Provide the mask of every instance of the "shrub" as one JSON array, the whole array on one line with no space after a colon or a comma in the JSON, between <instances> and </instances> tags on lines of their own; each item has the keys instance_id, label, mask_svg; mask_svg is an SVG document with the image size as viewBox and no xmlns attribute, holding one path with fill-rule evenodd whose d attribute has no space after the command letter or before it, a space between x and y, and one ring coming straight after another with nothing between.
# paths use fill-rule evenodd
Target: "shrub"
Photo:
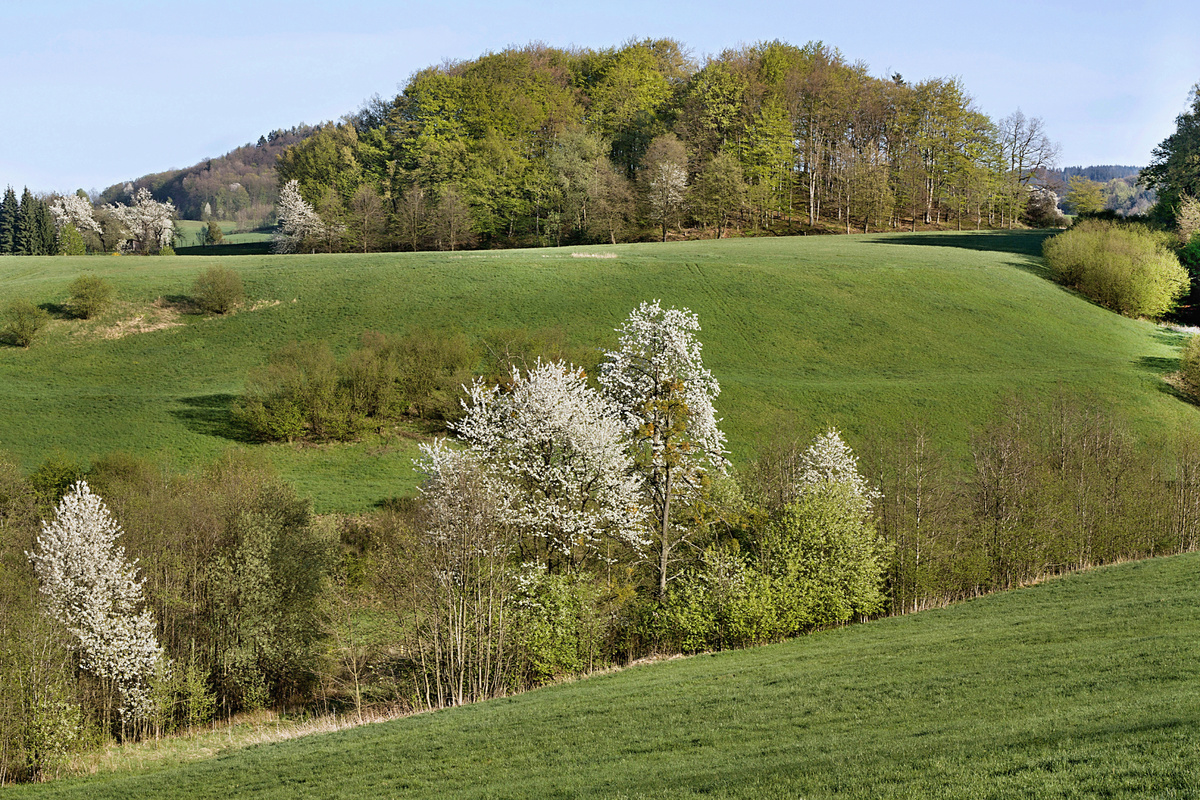
<instances>
[{"instance_id":1,"label":"shrub","mask_svg":"<svg viewBox=\"0 0 1200 800\"><path fill-rule=\"evenodd\" d=\"M192 296L197 305L205 312L225 314L244 301L244 290L240 275L227 268L218 266L209 268L197 278L192 288Z\"/></svg>"},{"instance_id":2,"label":"shrub","mask_svg":"<svg viewBox=\"0 0 1200 800\"><path fill-rule=\"evenodd\" d=\"M1168 245L1166 234L1155 232L1144 226L1088 219L1046 242L1043 251L1046 262L1060 282L1073 287L1099 304L1130 317L1158 318L1170 312L1189 287L1188 275Z\"/></svg>"},{"instance_id":3,"label":"shrub","mask_svg":"<svg viewBox=\"0 0 1200 800\"><path fill-rule=\"evenodd\" d=\"M1184 383L1193 393L1200 394L1200 334L1188 339L1181 352L1180 359L1180 372Z\"/></svg>"},{"instance_id":4,"label":"shrub","mask_svg":"<svg viewBox=\"0 0 1200 800\"><path fill-rule=\"evenodd\" d=\"M259 438L293 440L306 436L318 440L350 440L358 433L363 419L353 411L348 393L340 381L337 363L328 346L322 342L316 345L291 343L272 355L267 366L251 374L247 384L246 395L234 406L234 417Z\"/></svg>"},{"instance_id":5,"label":"shrub","mask_svg":"<svg viewBox=\"0 0 1200 800\"><path fill-rule=\"evenodd\" d=\"M35 337L50 320L50 314L24 298L11 301L6 310L7 323L4 331L16 345L27 348L31 345Z\"/></svg>"},{"instance_id":6,"label":"shrub","mask_svg":"<svg viewBox=\"0 0 1200 800\"><path fill-rule=\"evenodd\" d=\"M105 310L110 303L114 292L112 285L105 280L93 275L80 275L68 286L69 296L67 306L72 315L83 319L87 319L96 316Z\"/></svg>"}]
</instances>

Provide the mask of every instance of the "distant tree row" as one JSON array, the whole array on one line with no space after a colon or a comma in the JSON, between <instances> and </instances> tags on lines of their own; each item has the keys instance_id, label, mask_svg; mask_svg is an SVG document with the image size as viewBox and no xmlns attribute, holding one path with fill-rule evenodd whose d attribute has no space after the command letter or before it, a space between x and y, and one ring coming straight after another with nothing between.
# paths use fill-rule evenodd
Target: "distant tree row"
<instances>
[{"instance_id":1,"label":"distant tree row","mask_svg":"<svg viewBox=\"0 0 1200 800\"><path fill-rule=\"evenodd\" d=\"M19 201L9 186L0 202L0 255L84 255L89 253L120 252L147 254L170 252L174 236L175 209L171 204L155 201L148 189L139 189L127 198L131 202L94 206L83 189L73 194L36 197L26 187Z\"/></svg>"},{"instance_id":2,"label":"distant tree row","mask_svg":"<svg viewBox=\"0 0 1200 800\"><path fill-rule=\"evenodd\" d=\"M536 44L420 71L392 101L375 98L340 124L328 124L279 155L278 172L281 187L294 180L300 196L332 233L322 249L441 248L603 241L666 237L678 225L698 225L719 236L731 225L750 230L817 228L866 231L923 225L1012 226L1020 221L1039 171L1053 164L1058 151L1041 122L1018 111L996 123L977 109L958 79L879 79L821 42L798 47L777 41L731 50L696 64L674 40L646 40L606 50L561 50Z\"/></svg>"}]
</instances>

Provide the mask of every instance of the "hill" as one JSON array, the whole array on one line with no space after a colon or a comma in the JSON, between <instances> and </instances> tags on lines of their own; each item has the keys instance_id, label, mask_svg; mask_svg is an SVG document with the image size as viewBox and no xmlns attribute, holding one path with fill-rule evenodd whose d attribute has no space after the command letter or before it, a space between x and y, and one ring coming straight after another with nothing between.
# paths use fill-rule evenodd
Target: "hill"
<instances>
[{"instance_id":1,"label":"hill","mask_svg":"<svg viewBox=\"0 0 1200 800\"><path fill-rule=\"evenodd\" d=\"M1188 555L1106 568L938 610L843 628L772 646L643 666L517 696L338 733L236 751L186 766L11 789L12 797L65 798L155 797L226 798L370 797L805 798L1193 796L1200 777L1200 626L1195 611L1200 595L1194 576L1200 557Z\"/></svg>"},{"instance_id":2,"label":"hill","mask_svg":"<svg viewBox=\"0 0 1200 800\"><path fill-rule=\"evenodd\" d=\"M1046 395L1060 389L1109 404L1147 441L1197 427L1197 410L1177 397L1160 376L1175 369L1180 335L1100 309L1042 277L1039 232L777 238L499 252L289 256L117 258L0 258L0 305L20 296L57 309L71 280L84 270L108 279L118 288L118 307L94 322L57 318L34 348L0 347L0 445L29 469L57 452L84 461L118 449L137 454L166 453L182 467L202 463L226 447L243 444L229 422L229 408L251 370L288 341L327 341L338 355L353 349L363 331L462 331L473 341L496 331L557 329L570 345L589 353L614 344L613 330L639 301L655 298L699 313L705 361L724 388L717 402L735 462L742 463L778 436L838 424L857 441L919 418L963 453L968 433L985 421L998 401L1013 394ZM414 438L403 434L339 446L257 445L320 510L354 511L413 490ZM186 313L189 288L199 272L215 262L237 269L247 286L248 307L223 319Z\"/></svg>"},{"instance_id":3,"label":"hill","mask_svg":"<svg viewBox=\"0 0 1200 800\"><path fill-rule=\"evenodd\" d=\"M278 181L275 170L278 155L287 148L304 140L317 129L310 126L300 125L287 130L277 129L220 157L206 159L190 167L148 174L134 180L105 188L98 201L104 203L125 202L137 188L148 188L159 202L172 201L183 220L201 220L208 216L233 221L239 230L249 230L273 222L278 193Z\"/></svg>"}]
</instances>

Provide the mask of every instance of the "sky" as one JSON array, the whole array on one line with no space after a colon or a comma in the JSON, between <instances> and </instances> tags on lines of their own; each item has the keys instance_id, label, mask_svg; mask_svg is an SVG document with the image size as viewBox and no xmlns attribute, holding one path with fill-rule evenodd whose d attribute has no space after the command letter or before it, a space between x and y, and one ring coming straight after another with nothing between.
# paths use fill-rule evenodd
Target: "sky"
<instances>
[{"instance_id":1,"label":"sky","mask_svg":"<svg viewBox=\"0 0 1200 800\"><path fill-rule=\"evenodd\" d=\"M826 2L665 2L618 0L552 3L456 0L397 2L378 0L212 0L202 4L137 0L42 0L36 3L3 2L0 15L0 184L42 192L93 189L219 156L274 129L339 119L376 93L391 99L419 68L537 41L558 47L610 48L631 39L674 38L699 59L736 46L777 39L798 45L821 40L879 77L899 73L910 82L933 77L960 77L980 110L997 120L1017 110L1044 120L1048 134L1061 145L1060 165L1147 164L1154 146L1171 133L1200 75L1200 4L1194 0L988 3Z\"/></svg>"}]
</instances>

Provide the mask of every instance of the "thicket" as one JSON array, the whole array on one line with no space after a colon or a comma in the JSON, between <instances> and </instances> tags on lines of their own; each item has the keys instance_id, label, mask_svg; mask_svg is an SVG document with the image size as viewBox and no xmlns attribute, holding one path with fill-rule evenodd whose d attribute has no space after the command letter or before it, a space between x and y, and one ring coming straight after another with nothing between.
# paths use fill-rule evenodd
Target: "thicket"
<instances>
[{"instance_id":1,"label":"thicket","mask_svg":"<svg viewBox=\"0 0 1200 800\"><path fill-rule=\"evenodd\" d=\"M1045 261L1059 281L1074 288L1102 305L1127 316L1159 318L1173 310L1177 301L1188 292L1190 285L1188 273L1181 265L1171 246L1170 236L1140 224L1088 219L1080 222L1067 231L1047 240L1043 249Z\"/></svg>"},{"instance_id":2,"label":"thicket","mask_svg":"<svg viewBox=\"0 0 1200 800\"><path fill-rule=\"evenodd\" d=\"M363 333L359 347L339 363L326 342L290 344L269 356L268 363L250 374L244 394L234 406L233 418L254 436L266 440L346 441L354 438L369 427L378 428L406 416L441 423L458 415L462 386L470 381L479 356L462 335L440 336L427 331L417 331L399 338L374 332Z\"/></svg>"}]
</instances>

